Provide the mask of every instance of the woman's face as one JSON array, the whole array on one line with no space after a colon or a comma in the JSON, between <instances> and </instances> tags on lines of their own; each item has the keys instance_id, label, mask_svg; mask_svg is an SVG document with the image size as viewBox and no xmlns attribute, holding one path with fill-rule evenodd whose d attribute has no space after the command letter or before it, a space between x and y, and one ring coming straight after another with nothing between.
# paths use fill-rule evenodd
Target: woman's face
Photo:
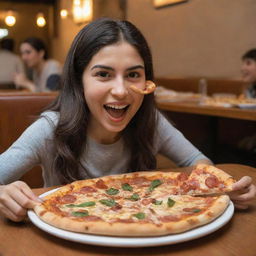
<instances>
[{"instance_id":1,"label":"woman's face","mask_svg":"<svg viewBox=\"0 0 256 256\"><path fill-rule=\"evenodd\" d=\"M130 85L134 85L142 89L145 87L145 69L143 60L135 48L126 42L118 42L118 43L104 47L93 57L84 71L83 78L84 95L91 114L89 126L89 135L101 143L112 143L118 139L120 133L128 124L140 107L144 98L143 96L132 91L129 87Z\"/></svg>"},{"instance_id":2,"label":"woman's face","mask_svg":"<svg viewBox=\"0 0 256 256\"><path fill-rule=\"evenodd\" d=\"M256 61L248 58L249 59L244 59L242 65L241 69L242 77L243 81L250 83L252 83L256 82Z\"/></svg>"},{"instance_id":3,"label":"woman's face","mask_svg":"<svg viewBox=\"0 0 256 256\"><path fill-rule=\"evenodd\" d=\"M21 57L22 59L29 68L36 68L43 60L44 54L44 50L38 51L34 48L28 43L22 43L20 47Z\"/></svg>"}]
</instances>

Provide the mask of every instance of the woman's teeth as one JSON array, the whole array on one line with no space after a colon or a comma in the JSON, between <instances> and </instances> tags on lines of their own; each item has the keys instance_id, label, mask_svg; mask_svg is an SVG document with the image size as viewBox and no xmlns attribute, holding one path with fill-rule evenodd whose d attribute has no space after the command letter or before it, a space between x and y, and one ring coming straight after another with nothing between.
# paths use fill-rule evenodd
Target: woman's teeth
<instances>
[{"instance_id":1,"label":"woman's teeth","mask_svg":"<svg viewBox=\"0 0 256 256\"><path fill-rule=\"evenodd\" d=\"M114 118L118 118L122 117L125 113L129 106L130 105L111 105L109 104L107 105L108 104L104 105L104 107L108 113L108 114Z\"/></svg>"}]
</instances>

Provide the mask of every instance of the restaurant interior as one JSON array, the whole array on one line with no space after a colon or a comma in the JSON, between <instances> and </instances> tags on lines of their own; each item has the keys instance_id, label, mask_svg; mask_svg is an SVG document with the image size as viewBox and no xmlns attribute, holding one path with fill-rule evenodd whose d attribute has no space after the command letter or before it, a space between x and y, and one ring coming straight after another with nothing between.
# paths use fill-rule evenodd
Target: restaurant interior
<instances>
[{"instance_id":1,"label":"restaurant interior","mask_svg":"<svg viewBox=\"0 0 256 256\"><path fill-rule=\"evenodd\" d=\"M141 212L123 219L118 215L123 206L118 203L100 212L100 217L88 214L89 210L80 209L87 203L94 207L95 202L82 201L75 205L73 199L90 196L97 190L103 194L96 194L97 204L103 201L106 205L116 194L106 194L110 190L101 179L81 188L75 185L58 194L58 184L45 185L45 176L49 175L53 177L56 173L42 171L41 166L36 166L22 176L20 180L9 183L0 181L0 256L17 255L73 255L95 255L108 256L112 255L169 256L237 255L255 256L256 248L255 240L256 234L256 201L252 197L256 176L256 98L248 98L244 93L251 84L244 80L241 73L242 57L248 50L256 48L256 0L77 0L0 0L0 42L5 39L13 39L14 44L13 52L19 60L23 62L25 75L30 80L34 79L34 71L24 62L22 44L26 38L34 37L39 38L45 43L49 58L63 67L69 49L74 38L80 30L90 22L102 17L107 17L131 21L142 32L149 44L153 58L155 90L154 99L157 109L197 148L212 161L221 173L229 174L227 180L232 179L234 191L222 189L226 184L199 167L178 166L162 154L157 155L157 169L164 172L146 173L153 181L144 196L137 202L139 194L134 193L131 197L121 198L120 194L116 196L129 205L137 204L155 218L148 226L162 227L164 221L171 223L181 222L188 216L200 216L206 212L205 218L190 219L185 223L192 227L186 232L177 231L175 234L171 226L167 235L156 235L149 233L145 235L117 236L110 233L89 233L90 223L95 224L104 214L111 225L116 222L128 225L134 221L138 227L149 219L141 219L145 214ZM1 48L0 51L0 157L20 136L59 95L61 88L57 87L39 90L34 87L17 85L17 76L12 80L1 80L2 70L7 67L7 62L1 62ZM36 199L36 206L47 205L44 196L57 191L58 196L53 199L52 212L46 210L39 213L40 217L49 213L57 219L74 220L73 210L79 209L78 214L79 231L74 231L49 225L40 219L29 204ZM167 170L171 174L166 183L171 188L184 185L184 191L188 186L210 185L200 194L180 194L177 189L171 196L189 198L176 202L170 198L170 193L161 188L161 179L154 179L155 175L165 175ZM200 212L203 202L208 207L217 197L231 198L218 216L214 211ZM145 178L136 173L137 180L125 176L138 191L146 191ZM17 215L25 218L12 221L10 209L15 208L24 195L27 203ZM186 183L192 168L199 173L197 177L208 177L204 183L193 179L191 184ZM157 186L168 200L166 204L151 197ZM169 215L161 216L155 214L154 207L161 207L162 203ZM133 187L125 182L122 193L132 193ZM182 215L177 216L170 211L175 203ZM11 197L20 186L21 197ZM12 167L12 162L7 164L1 158L0 165ZM89 224L82 232L80 223L85 224L89 220ZM199 198L202 202L194 207L193 201ZM0 174L8 176L10 171L2 171L0 167ZM114 212L118 218L111 219L109 212ZM207 218L215 216L212 221L204 222ZM210 188L218 186L217 194ZM137 208L130 205L128 212ZM99 196L108 196L103 200L99 200ZM139 214L137 224L133 219ZM115 186L115 178L109 182ZM235 209L237 201L241 208ZM254 91L256 96L256 86L254 80ZM118 184L121 192L121 180ZM69 213L61 212L65 208ZM197 228L198 219L201 226ZM216 209L222 205L216 205Z\"/></svg>"},{"instance_id":2,"label":"restaurant interior","mask_svg":"<svg viewBox=\"0 0 256 256\"><path fill-rule=\"evenodd\" d=\"M25 38L33 36L40 38L46 43L50 58L57 60L63 65L70 45L78 31L89 22L101 17L107 17L130 20L142 31L149 43L153 57L155 81L157 85L155 96L157 106L188 139L215 163L232 163L243 164L256 167L256 144L251 141L255 133L256 110L254 108L256 102L238 102L246 83L241 78L241 57L247 50L255 47L256 41L254 34L256 4L251 1L237 0L216 1L206 0L79 0L0 0L0 38L12 38L16 42L14 51L18 56L20 52L19 46ZM1 83L0 88L0 152L5 151L19 136L41 110L57 96L58 92L30 92L25 89L21 89L9 84ZM158 155L158 168L175 167L173 163L163 156ZM250 148L241 146L245 140L249 141ZM35 187L42 184L35 182Z\"/></svg>"}]
</instances>

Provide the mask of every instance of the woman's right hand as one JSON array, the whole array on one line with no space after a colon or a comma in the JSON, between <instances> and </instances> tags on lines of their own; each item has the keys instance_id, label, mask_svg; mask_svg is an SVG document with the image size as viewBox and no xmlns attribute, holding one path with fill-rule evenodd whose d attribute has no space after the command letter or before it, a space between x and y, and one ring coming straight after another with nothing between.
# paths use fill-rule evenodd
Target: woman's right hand
<instances>
[{"instance_id":1,"label":"woman's right hand","mask_svg":"<svg viewBox=\"0 0 256 256\"><path fill-rule=\"evenodd\" d=\"M7 185L1 185L0 188L0 215L5 217L13 221L17 222L21 221L26 217L27 209L33 208L35 205L41 202L39 198L35 196L31 189L30 188L27 184L21 181L16 181L12 183Z\"/></svg>"}]
</instances>

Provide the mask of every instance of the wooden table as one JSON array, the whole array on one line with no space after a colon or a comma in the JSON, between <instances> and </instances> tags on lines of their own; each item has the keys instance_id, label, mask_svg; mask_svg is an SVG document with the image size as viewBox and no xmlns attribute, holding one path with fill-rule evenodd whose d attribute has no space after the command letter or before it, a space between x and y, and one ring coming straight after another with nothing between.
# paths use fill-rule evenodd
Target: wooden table
<instances>
[{"instance_id":1,"label":"wooden table","mask_svg":"<svg viewBox=\"0 0 256 256\"><path fill-rule=\"evenodd\" d=\"M256 109L243 109L232 107L220 107L201 105L195 102L172 102L158 101L157 103L157 107L162 110L177 112L206 115L220 117L232 118L237 119L256 121Z\"/></svg>"},{"instance_id":2,"label":"wooden table","mask_svg":"<svg viewBox=\"0 0 256 256\"><path fill-rule=\"evenodd\" d=\"M125 248L105 247L88 245L64 240L53 236L41 230L35 226L28 220L23 223L14 223L5 219L0 216L0 256L63 256L70 255L74 256L81 255L86 256L90 255L99 256L114 255L118 256L123 255L134 255L147 256L152 255L157 256L178 255L187 256L215 256L219 255L223 256L227 255L238 256L255 256L256 252L256 199L251 208L246 211L236 211L230 222L220 229L211 234L201 238L183 243L164 246L143 248ZM256 169L247 166L230 164L217 165L238 179L242 176L247 175L252 176L255 184L256 182ZM40 194L48 189L34 189L35 193ZM179 172L179 168L174 170Z\"/></svg>"}]
</instances>

